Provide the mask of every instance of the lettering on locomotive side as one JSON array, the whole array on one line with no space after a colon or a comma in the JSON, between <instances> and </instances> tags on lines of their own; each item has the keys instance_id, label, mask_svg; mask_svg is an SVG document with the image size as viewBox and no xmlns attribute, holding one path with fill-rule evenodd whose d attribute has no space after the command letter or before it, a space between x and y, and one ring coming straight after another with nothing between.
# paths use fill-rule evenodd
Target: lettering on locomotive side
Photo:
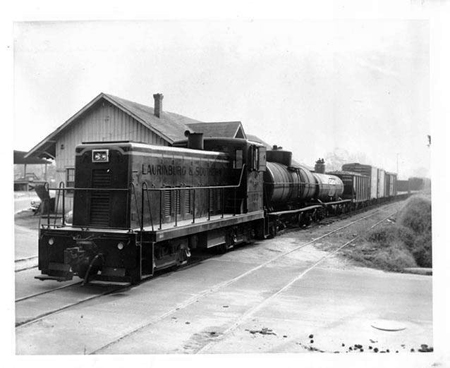
<instances>
[{"instance_id":1,"label":"lettering on locomotive side","mask_svg":"<svg viewBox=\"0 0 450 368\"><path fill-rule=\"evenodd\" d=\"M193 176L222 176L222 168L217 168L193 167L187 167L179 165L170 165L150 164L146 165L142 164L142 175L161 176L187 176L185 175Z\"/></svg>"}]
</instances>

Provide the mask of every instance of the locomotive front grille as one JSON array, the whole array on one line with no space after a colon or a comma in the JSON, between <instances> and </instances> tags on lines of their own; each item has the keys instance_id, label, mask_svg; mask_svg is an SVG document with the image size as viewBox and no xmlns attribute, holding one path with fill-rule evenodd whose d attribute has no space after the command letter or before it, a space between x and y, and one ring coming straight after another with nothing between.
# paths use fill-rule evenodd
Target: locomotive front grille
<instances>
[{"instance_id":1,"label":"locomotive front grille","mask_svg":"<svg viewBox=\"0 0 450 368\"><path fill-rule=\"evenodd\" d=\"M109 191L97 191L93 190L91 194L90 213L90 221L91 225L104 226L108 226L110 222L110 199L111 195ZM92 188L111 188L111 179L110 170L106 169L96 169L92 171Z\"/></svg>"}]
</instances>

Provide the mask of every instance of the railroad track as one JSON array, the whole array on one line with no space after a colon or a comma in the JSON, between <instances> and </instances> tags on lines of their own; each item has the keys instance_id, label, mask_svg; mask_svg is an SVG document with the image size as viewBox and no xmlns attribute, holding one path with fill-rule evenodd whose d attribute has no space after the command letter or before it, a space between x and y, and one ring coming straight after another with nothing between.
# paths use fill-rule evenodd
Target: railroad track
<instances>
[{"instance_id":1,"label":"railroad track","mask_svg":"<svg viewBox=\"0 0 450 368\"><path fill-rule=\"evenodd\" d=\"M38 258L37 256L32 256L34 257L29 257L18 259L15 260L15 272L20 272L28 270L33 268L37 268Z\"/></svg>"},{"instance_id":2,"label":"railroad track","mask_svg":"<svg viewBox=\"0 0 450 368\"><path fill-rule=\"evenodd\" d=\"M248 276L278 260L302 249L323 239L364 220L373 217L381 211L377 210L371 214L360 218L300 245L288 251L283 252L234 278L221 282L190 297L183 302L178 304L166 312L147 321L141 325L124 333L118 338L107 344L90 352L89 354L97 354L116 345L121 341L177 313L181 310L185 309L202 299ZM284 291L321 263L327 258L335 254L341 249L355 241L360 236L357 236L344 244L339 246L333 251L318 260L305 271L298 275L276 292L272 294L261 303L250 309L235 320L232 324L220 337L198 349L196 353L202 353L206 352L215 344L224 339L227 335L231 333L253 314L264 306L271 300ZM386 220L392 216L392 214L371 226L372 228Z\"/></svg>"},{"instance_id":3,"label":"railroad track","mask_svg":"<svg viewBox=\"0 0 450 368\"><path fill-rule=\"evenodd\" d=\"M15 300L16 312L16 322L15 327L18 328L26 326L36 322L43 318L60 312L98 298L118 291L122 291L130 286L113 286L109 285L99 292L99 285L81 286L82 282L78 282L72 284L66 285L53 289L19 298ZM54 294L51 299L43 301L38 301L44 294L47 298L50 294ZM79 292L72 292L69 296L66 289L72 289L76 290L77 287ZM32 312L27 311L32 310Z\"/></svg>"},{"instance_id":4,"label":"railroad track","mask_svg":"<svg viewBox=\"0 0 450 368\"><path fill-rule=\"evenodd\" d=\"M265 300L248 310L236 319L233 324L220 334L214 341L210 341L196 351L195 354L207 353L212 347L225 339L230 334L237 329L240 325L246 321L271 301L288 289L298 281L328 258L338 253L342 249L351 244L359 238L360 238L362 234L358 234L357 236L341 245L337 246L333 251L324 256L319 259L308 268L287 283L277 291L270 295ZM370 230L392 217L393 213L390 216L386 217L372 225L369 229ZM311 243L323 238L325 235L312 241Z\"/></svg>"},{"instance_id":5,"label":"railroad track","mask_svg":"<svg viewBox=\"0 0 450 368\"><path fill-rule=\"evenodd\" d=\"M21 302L25 300L33 298L46 294L59 290L69 288L73 286L78 285L82 283L82 281L76 283L64 284L64 285L57 288L52 289L37 293L28 295L15 299L15 303Z\"/></svg>"},{"instance_id":6,"label":"railroad track","mask_svg":"<svg viewBox=\"0 0 450 368\"><path fill-rule=\"evenodd\" d=\"M106 289L92 295L85 297L82 295L90 292L90 290L98 290L99 285L94 283L82 286L82 281L66 284L56 288L20 297L15 300L16 310L16 318L20 319L16 323L15 327L22 327L38 321L44 318L92 300L117 292L121 292L132 287L128 284L119 286L112 285L114 284L100 286ZM47 294L52 294L64 292L68 289L76 290L78 287L81 292L75 292L67 298L71 299L71 298L75 299L73 302L63 303L57 307L45 309L45 301L41 301L42 307L42 311L33 316L31 316L24 318L19 317L24 314L21 310L27 308L27 303L35 306L40 297ZM191 262L184 266L181 266L180 269L190 268L214 256L214 254L207 253L203 254L194 255ZM165 271L162 271L152 277L155 279L169 272Z\"/></svg>"}]
</instances>

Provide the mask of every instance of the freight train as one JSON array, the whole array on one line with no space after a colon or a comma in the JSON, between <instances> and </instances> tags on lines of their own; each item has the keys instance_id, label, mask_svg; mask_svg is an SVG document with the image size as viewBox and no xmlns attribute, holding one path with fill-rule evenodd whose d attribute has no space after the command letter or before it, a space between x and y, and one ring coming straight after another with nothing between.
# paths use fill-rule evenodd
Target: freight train
<instances>
[{"instance_id":1,"label":"freight train","mask_svg":"<svg viewBox=\"0 0 450 368\"><path fill-rule=\"evenodd\" d=\"M203 138L201 134L187 134L187 139L168 147L126 141L83 143L76 148L75 171L75 185L70 188L58 187L56 201L61 217L50 216L40 224L39 235L38 267L41 273L36 279L65 281L77 276L86 282L96 281L136 283L151 276L158 270L177 267L187 262L194 249L214 249L223 253L239 243L275 236L280 227L288 223L304 226L321 219L331 213L339 213L364 206L389 195L395 196L395 175L390 176L389 184L385 184L386 174L364 165L345 166L341 172L325 173L323 161L319 160L314 171L292 163L292 153L281 149L268 149L261 144L244 139ZM73 214L70 219L65 215L66 201L73 200Z\"/></svg>"}]
</instances>

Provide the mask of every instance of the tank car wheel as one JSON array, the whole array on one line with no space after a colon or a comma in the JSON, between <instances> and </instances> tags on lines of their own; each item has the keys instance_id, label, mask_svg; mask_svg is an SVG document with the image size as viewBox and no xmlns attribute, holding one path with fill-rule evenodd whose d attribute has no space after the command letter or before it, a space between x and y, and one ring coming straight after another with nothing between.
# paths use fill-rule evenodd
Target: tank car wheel
<instances>
[{"instance_id":1,"label":"tank car wheel","mask_svg":"<svg viewBox=\"0 0 450 368\"><path fill-rule=\"evenodd\" d=\"M311 214L307 213L305 213L304 216L303 225L307 227L308 226L311 224L312 220Z\"/></svg>"},{"instance_id":2,"label":"tank car wheel","mask_svg":"<svg viewBox=\"0 0 450 368\"><path fill-rule=\"evenodd\" d=\"M269 238L274 238L277 234L277 225L275 221L274 223L270 224L269 227Z\"/></svg>"},{"instance_id":3,"label":"tank car wheel","mask_svg":"<svg viewBox=\"0 0 450 368\"><path fill-rule=\"evenodd\" d=\"M304 217L305 217L303 213L301 212L300 212L297 217L297 223L299 227L303 227L304 223Z\"/></svg>"}]
</instances>

